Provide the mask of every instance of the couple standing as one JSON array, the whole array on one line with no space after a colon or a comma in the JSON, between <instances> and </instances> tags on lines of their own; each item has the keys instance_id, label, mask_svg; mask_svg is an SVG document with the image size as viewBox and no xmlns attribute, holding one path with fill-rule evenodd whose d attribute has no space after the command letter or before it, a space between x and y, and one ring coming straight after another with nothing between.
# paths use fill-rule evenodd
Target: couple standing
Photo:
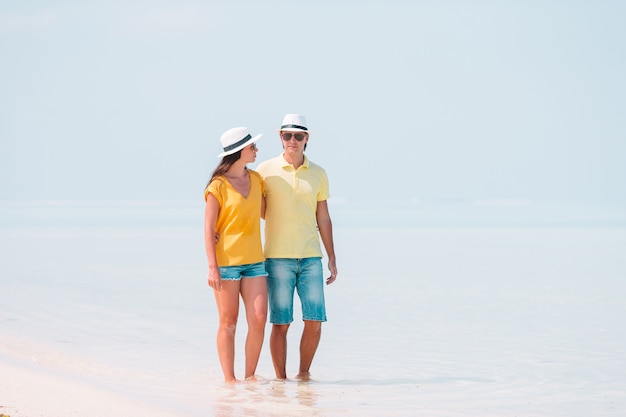
<instances>
[{"instance_id":1,"label":"couple standing","mask_svg":"<svg viewBox=\"0 0 626 417\"><path fill-rule=\"evenodd\" d=\"M222 157L205 190L205 242L209 267L208 282L214 291L219 317L217 340L217 351L226 382L235 382L234 361L235 352L234 343L240 296L244 303L248 330L245 346L245 380L254 380L263 341L269 300L271 324L270 349L277 379L286 380L287 332L293 319L294 290L301 300L304 327L300 343L300 364L297 379L310 380L309 370L320 340L322 322L326 321L324 297L324 279L321 258L320 236L328 257L329 276L325 284L333 283L337 275L331 221L328 209L329 188L326 173L322 168L308 160L304 153L310 136L304 115L286 114L279 132L284 151L280 156L261 163L255 172L245 166L255 161L257 151L256 142L262 135L251 136L246 128L234 128L225 132L220 139L224 151L217 157ZM263 251L260 230L260 217L265 218L265 246Z\"/></svg>"}]
</instances>

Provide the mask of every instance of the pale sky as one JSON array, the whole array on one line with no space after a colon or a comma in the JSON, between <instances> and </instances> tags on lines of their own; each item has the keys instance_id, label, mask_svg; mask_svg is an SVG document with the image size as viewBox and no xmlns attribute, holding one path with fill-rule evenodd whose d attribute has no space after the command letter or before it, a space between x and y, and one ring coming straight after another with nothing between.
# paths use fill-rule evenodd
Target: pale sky
<instances>
[{"instance_id":1,"label":"pale sky","mask_svg":"<svg viewBox=\"0 0 626 417\"><path fill-rule=\"evenodd\" d=\"M218 161L220 134L230 127L247 126L253 134L262 133L258 161L278 155L282 149L276 131L285 113L305 113L312 131L307 154L329 172L332 198L354 200L514 199L605 202L626 201L626 2L620 1L286 1L6 1L0 3L0 199L179 200L201 199L205 182Z\"/></svg>"}]
</instances>

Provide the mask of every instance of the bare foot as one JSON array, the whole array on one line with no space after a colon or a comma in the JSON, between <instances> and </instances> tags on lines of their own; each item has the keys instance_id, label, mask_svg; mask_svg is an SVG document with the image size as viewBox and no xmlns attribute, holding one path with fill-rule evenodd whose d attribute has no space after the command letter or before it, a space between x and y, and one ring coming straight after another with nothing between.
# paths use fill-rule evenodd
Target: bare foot
<instances>
[{"instance_id":1,"label":"bare foot","mask_svg":"<svg viewBox=\"0 0 626 417\"><path fill-rule=\"evenodd\" d=\"M311 380L311 376L310 372L302 372L295 376L296 381L297 380L304 381L309 381Z\"/></svg>"},{"instance_id":2,"label":"bare foot","mask_svg":"<svg viewBox=\"0 0 626 417\"><path fill-rule=\"evenodd\" d=\"M258 381L257 376L255 375L251 375L253 376L246 377L245 380L247 382L254 382Z\"/></svg>"}]
</instances>

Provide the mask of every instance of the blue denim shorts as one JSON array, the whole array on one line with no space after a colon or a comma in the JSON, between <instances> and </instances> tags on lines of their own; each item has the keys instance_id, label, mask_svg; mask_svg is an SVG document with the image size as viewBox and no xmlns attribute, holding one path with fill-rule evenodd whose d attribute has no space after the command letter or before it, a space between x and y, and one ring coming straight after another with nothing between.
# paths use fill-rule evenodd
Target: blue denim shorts
<instances>
[{"instance_id":1,"label":"blue denim shorts","mask_svg":"<svg viewBox=\"0 0 626 417\"><path fill-rule=\"evenodd\" d=\"M258 262L260 263L249 264L234 266L229 266L219 267L220 274L223 280L239 280L242 278L250 278L264 276L268 275L266 271L264 262Z\"/></svg>"},{"instance_id":2,"label":"blue denim shorts","mask_svg":"<svg viewBox=\"0 0 626 417\"><path fill-rule=\"evenodd\" d=\"M266 259L269 307L270 311L270 322L274 324L290 324L293 320L294 289L297 291L301 303L303 320L320 321L327 321L324 294L324 283L322 263L320 257L299 259L293 258L270 258Z\"/></svg>"}]
</instances>

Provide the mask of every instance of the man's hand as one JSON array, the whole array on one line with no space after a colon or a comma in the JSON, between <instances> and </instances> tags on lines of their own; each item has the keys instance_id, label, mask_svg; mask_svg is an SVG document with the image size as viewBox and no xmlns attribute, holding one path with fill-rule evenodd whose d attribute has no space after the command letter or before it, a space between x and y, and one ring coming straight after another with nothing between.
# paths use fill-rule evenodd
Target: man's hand
<instances>
[{"instance_id":1,"label":"man's hand","mask_svg":"<svg viewBox=\"0 0 626 417\"><path fill-rule=\"evenodd\" d=\"M337 274L336 262L335 259L331 259L328 263L328 268L331 274L330 277L327 278L326 283L327 285L332 283L336 280Z\"/></svg>"}]
</instances>

